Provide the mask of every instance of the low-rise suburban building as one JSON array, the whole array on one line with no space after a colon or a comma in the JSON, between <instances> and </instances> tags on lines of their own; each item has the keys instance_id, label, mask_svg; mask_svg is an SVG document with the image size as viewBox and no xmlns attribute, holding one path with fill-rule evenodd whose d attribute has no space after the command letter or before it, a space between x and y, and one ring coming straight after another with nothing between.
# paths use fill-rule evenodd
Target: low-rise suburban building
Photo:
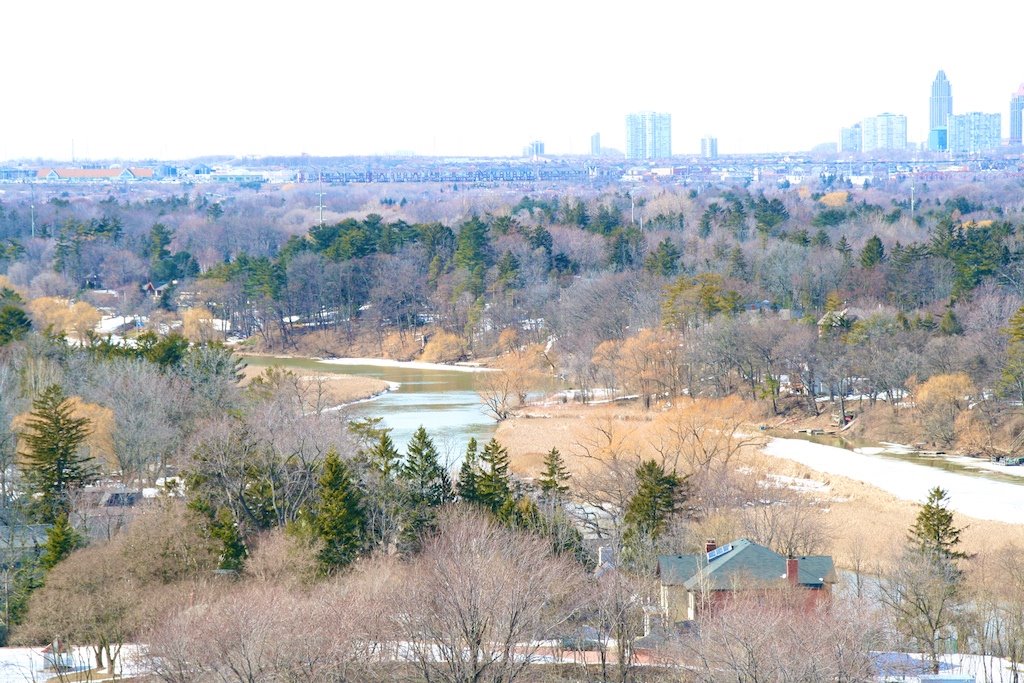
<instances>
[{"instance_id":1,"label":"low-rise suburban building","mask_svg":"<svg viewBox=\"0 0 1024 683\"><path fill-rule=\"evenodd\" d=\"M694 620L704 611L716 609L739 593L797 588L808 591L806 603L809 607L829 598L832 586L837 580L832 558L828 556L787 557L746 539L739 539L718 547L713 540L706 543L706 552L693 555L659 556L658 561L661 608L668 624Z\"/></svg>"},{"instance_id":2,"label":"low-rise suburban building","mask_svg":"<svg viewBox=\"0 0 1024 683\"><path fill-rule=\"evenodd\" d=\"M154 178L154 171L150 168L41 168L36 173L36 179L57 182L61 181L76 182L130 181L135 180L150 180Z\"/></svg>"}]
</instances>

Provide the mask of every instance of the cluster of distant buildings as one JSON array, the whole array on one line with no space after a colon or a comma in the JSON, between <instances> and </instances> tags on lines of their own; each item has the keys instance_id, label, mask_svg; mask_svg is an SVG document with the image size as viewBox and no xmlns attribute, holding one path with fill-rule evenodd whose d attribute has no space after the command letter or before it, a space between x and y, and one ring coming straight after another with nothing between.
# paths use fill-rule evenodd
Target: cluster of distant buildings
<instances>
[{"instance_id":1,"label":"cluster of distant buildings","mask_svg":"<svg viewBox=\"0 0 1024 683\"><path fill-rule=\"evenodd\" d=\"M929 134L926 147L930 152L948 152L955 155L978 154L998 149L1001 145L1002 118L999 113L972 112L954 115L951 83L941 69L932 84L929 106ZM878 116L868 117L850 127L841 130L839 151L843 153L867 153L908 149L906 116L884 112ZM1024 110L1024 84L1011 97L1009 111L1010 117L1009 144L1012 148L1022 145L1022 114Z\"/></svg>"},{"instance_id":2,"label":"cluster of distant buildings","mask_svg":"<svg viewBox=\"0 0 1024 683\"><path fill-rule=\"evenodd\" d=\"M672 157L672 137L671 114L665 112L643 111L627 114L625 118L626 145L625 156L626 160L649 160L668 159ZM701 157L709 159L718 159L718 145L716 137L707 136L701 140ZM594 157L608 156L609 150L602 148L600 132L595 132L590 139L590 155ZM523 149L523 157L536 159L544 154L544 143L540 141L533 141Z\"/></svg>"},{"instance_id":3,"label":"cluster of distant buildings","mask_svg":"<svg viewBox=\"0 0 1024 683\"><path fill-rule=\"evenodd\" d=\"M951 84L941 69L932 84L929 106L930 115L928 140L924 146L930 152L947 152L953 155L967 155L985 153L1002 147L1002 119L999 113L973 112L954 114ZM830 142L833 151L848 154L873 154L916 149L917 145L907 142L907 116L901 114L884 113L867 117L849 127L841 129L838 151ZM672 158L671 113L643 111L625 114L626 147L624 156L628 160L656 160ZM1009 143L1010 147L1021 147L1024 139L1024 83L1011 97L1009 111L1010 118ZM709 135L701 139L700 156L705 159L718 159L718 139ZM590 156L595 157L609 156L610 150L602 149L600 132L591 136ZM523 157L536 159L544 155L544 143L535 140L524 149Z\"/></svg>"},{"instance_id":4,"label":"cluster of distant buildings","mask_svg":"<svg viewBox=\"0 0 1024 683\"><path fill-rule=\"evenodd\" d=\"M266 182L284 182L295 179L294 171L252 171L228 167L215 168L202 164L187 167L164 164L149 166L126 166L114 165L108 166L88 165L36 167L0 167L0 182L81 183L99 183L145 181L198 182L213 182L247 184L258 184Z\"/></svg>"}]
</instances>

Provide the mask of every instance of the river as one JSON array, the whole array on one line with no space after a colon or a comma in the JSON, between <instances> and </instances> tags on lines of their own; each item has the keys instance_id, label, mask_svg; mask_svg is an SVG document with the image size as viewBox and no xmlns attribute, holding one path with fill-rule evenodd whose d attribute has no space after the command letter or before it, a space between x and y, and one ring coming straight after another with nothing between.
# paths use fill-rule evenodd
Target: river
<instances>
[{"instance_id":1,"label":"river","mask_svg":"<svg viewBox=\"0 0 1024 683\"><path fill-rule=\"evenodd\" d=\"M929 466L918 456L916 460L899 457L885 456L867 449L851 450L801 439L787 438L772 438L763 450L768 455L795 461L819 472L838 475L866 483L907 501L922 502L930 489L937 486L945 490L950 496L949 508L972 517L1016 524L1024 524L1024 507L1020 504L1024 494L1020 477L1010 479L989 477L979 472L951 471L947 468Z\"/></svg>"},{"instance_id":2,"label":"river","mask_svg":"<svg viewBox=\"0 0 1024 683\"><path fill-rule=\"evenodd\" d=\"M381 417L384 425L392 430L391 436L397 448L403 452L415 429L422 425L432 438L443 459L454 465L460 460L469 438L475 437L482 445L494 435L496 423L485 413L475 386L478 373L466 368L454 369L424 364L374 363L359 364L348 360L325 360L245 355L244 362L255 367L276 366L321 372L372 377L397 385L395 389L368 400L351 405L346 409L352 418Z\"/></svg>"}]
</instances>

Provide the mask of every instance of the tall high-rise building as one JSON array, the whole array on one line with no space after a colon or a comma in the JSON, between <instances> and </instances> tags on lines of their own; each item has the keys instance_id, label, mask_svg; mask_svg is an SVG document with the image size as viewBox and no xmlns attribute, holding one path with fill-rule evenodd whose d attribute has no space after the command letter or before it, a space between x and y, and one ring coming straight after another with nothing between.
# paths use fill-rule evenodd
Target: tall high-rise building
<instances>
[{"instance_id":1,"label":"tall high-rise building","mask_svg":"<svg viewBox=\"0 0 1024 683\"><path fill-rule=\"evenodd\" d=\"M1020 146L1024 141L1023 133L1024 135L1024 84L1021 85L1017 92L1011 97L1010 108L1010 118L1009 141L1011 146Z\"/></svg>"},{"instance_id":2,"label":"tall high-rise building","mask_svg":"<svg viewBox=\"0 0 1024 683\"><path fill-rule=\"evenodd\" d=\"M595 132L590 138L591 150L591 156L601 156L601 138L599 132Z\"/></svg>"},{"instance_id":3,"label":"tall high-rise building","mask_svg":"<svg viewBox=\"0 0 1024 683\"><path fill-rule=\"evenodd\" d=\"M940 69L931 87L930 108L929 129L932 130L946 127L948 118L952 113L952 99L951 86L944 72Z\"/></svg>"},{"instance_id":4,"label":"tall high-rise building","mask_svg":"<svg viewBox=\"0 0 1024 683\"><path fill-rule=\"evenodd\" d=\"M850 127L841 129L840 146L840 152L845 153L857 153L861 151L862 147L862 125L858 123Z\"/></svg>"},{"instance_id":5,"label":"tall high-rise building","mask_svg":"<svg viewBox=\"0 0 1024 683\"><path fill-rule=\"evenodd\" d=\"M718 159L718 149L717 138L712 136L706 136L701 139L701 157L708 159Z\"/></svg>"},{"instance_id":6,"label":"tall high-rise building","mask_svg":"<svg viewBox=\"0 0 1024 683\"><path fill-rule=\"evenodd\" d=\"M948 120L948 148L951 153L971 154L983 152L998 148L1001 142L1001 115L976 112L958 115L951 115Z\"/></svg>"},{"instance_id":7,"label":"tall high-rise building","mask_svg":"<svg viewBox=\"0 0 1024 683\"><path fill-rule=\"evenodd\" d=\"M952 99L951 86L944 72L940 70L932 84L930 102L928 149L932 151L945 151L948 147L948 119L952 114Z\"/></svg>"},{"instance_id":8,"label":"tall high-rise building","mask_svg":"<svg viewBox=\"0 0 1024 683\"><path fill-rule=\"evenodd\" d=\"M523 148L523 157L536 159L545 155L545 146L543 141L539 140L534 140Z\"/></svg>"},{"instance_id":9,"label":"tall high-rise building","mask_svg":"<svg viewBox=\"0 0 1024 683\"><path fill-rule=\"evenodd\" d=\"M865 118L861 123L861 150L865 153L881 151L905 150L907 146L906 116L888 113L884 113L877 116Z\"/></svg>"},{"instance_id":10,"label":"tall high-rise building","mask_svg":"<svg viewBox=\"0 0 1024 683\"><path fill-rule=\"evenodd\" d=\"M665 159L671 157L671 114L648 111L626 114L626 157L630 159Z\"/></svg>"}]
</instances>

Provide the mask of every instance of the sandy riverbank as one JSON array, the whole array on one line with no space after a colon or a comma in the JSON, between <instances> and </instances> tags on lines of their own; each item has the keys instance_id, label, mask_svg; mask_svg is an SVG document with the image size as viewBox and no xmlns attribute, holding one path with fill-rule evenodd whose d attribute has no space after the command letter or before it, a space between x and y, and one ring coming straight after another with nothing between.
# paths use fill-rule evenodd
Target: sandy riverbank
<instances>
[{"instance_id":1,"label":"sandy riverbank","mask_svg":"<svg viewBox=\"0 0 1024 683\"><path fill-rule=\"evenodd\" d=\"M324 373L295 368L285 368L308 387L307 392L322 394L320 401L331 406L347 405L360 401L370 399L395 388L394 384L377 378L328 372ZM268 366L247 365L243 370L243 387L266 371Z\"/></svg>"}]
</instances>

